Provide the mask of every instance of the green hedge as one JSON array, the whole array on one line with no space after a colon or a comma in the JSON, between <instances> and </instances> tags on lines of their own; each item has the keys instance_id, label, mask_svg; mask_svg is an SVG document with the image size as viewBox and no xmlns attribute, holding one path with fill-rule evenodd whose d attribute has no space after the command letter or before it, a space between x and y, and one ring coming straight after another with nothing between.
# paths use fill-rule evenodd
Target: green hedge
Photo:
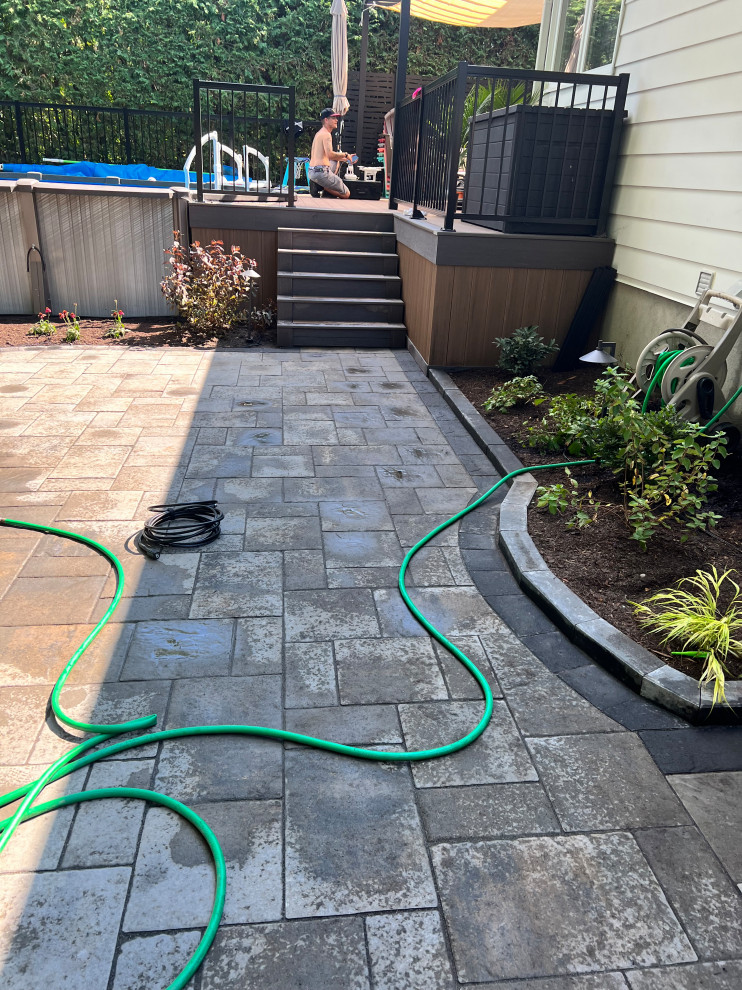
<instances>
[{"instance_id":1,"label":"green hedge","mask_svg":"<svg viewBox=\"0 0 742 990\"><path fill-rule=\"evenodd\" d=\"M331 100L330 63L330 0L16 0L0 0L0 99L172 109L190 108L193 77L296 85L298 116L312 117ZM480 64L527 67L534 64L538 33L538 25L510 30L456 28L412 19L408 72L435 77L451 69L460 59ZM371 13L368 71L393 71L396 67L398 14L377 10ZM360 48L360 0L348 0L349 68L358 68Z\"/></svg>"}]
</instances>

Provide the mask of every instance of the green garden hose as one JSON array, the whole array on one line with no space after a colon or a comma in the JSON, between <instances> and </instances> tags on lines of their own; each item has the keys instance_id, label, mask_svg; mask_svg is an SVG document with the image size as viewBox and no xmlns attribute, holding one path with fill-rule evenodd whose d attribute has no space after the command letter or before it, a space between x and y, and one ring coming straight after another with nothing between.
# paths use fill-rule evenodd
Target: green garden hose
<instances>
[{"instance_id":1,"label":"green garden hose","mask_svg":"<svg viewBox=\"0 0 742 990\"><path fill-rule=\"evenodd\" d=\"M95 748L112 736L149 727L156 723L156 715L109 725L88 723L73 719L61 707L60 694L69 675L85 651L112 616L123 592L124 580L123 569L114 554L95 540L54 527L17 520L0 519L1 525L72 539L90 547L105 557L116 570L117 586L111 604L103 617L68 661L52 692L52 706L55 716L65 724L97 735L83 742L51 764L39 778L0 797L0 807L22 800L14 815L0 822L0 853L5 848L20 823L45 813L78 803L114 797L133 797L163 806L178 813L196 827L208 843L214 862L217 880L215 898L209 923L197 948L180 974L169 985L167 990L182 990L200 965L214 938L222 915L226 888L224 857L216 838L203 820L184 805L158 792L133 788L103 788L68 795L37 805L33 803L46 785L99 760L133 748L174 738L227 734L256 736L304 745L362 759L384 762L421 761L445 756L467 747L482 734L490 720L493 708L493 696L486 678L465 654L446 638L420 611L409 596L405 584L405 574L414 555L437 535L475 509L512 478L532 471L589 464L591 459L517 469L508 474L472 503L429 532L406 555L399 571L399 589L406 606L418 622L468 669L481 688L486 703L480 722L465 736L447 745L409 752L386 752L351 746L270 727L242 725L199 726L165 730L118 741L100 749Z\"/></svg>"}]
</instances>

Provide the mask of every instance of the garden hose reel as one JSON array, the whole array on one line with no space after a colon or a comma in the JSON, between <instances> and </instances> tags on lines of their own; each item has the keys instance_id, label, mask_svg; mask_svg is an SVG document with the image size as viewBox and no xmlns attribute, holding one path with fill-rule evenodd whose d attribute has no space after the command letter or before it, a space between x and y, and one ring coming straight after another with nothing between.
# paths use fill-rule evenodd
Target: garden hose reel
<instances>
[{"instance_id":1,"label":"garden hose reel","mask_svg":"<svg viewBox=\"0 0 742 990\"><path fill-rule=\"evenodd\" d=\"M742 332L742 298L709 289L693 308L683 328L666 330L649 342L639 357L634 378L639 390L637 394L647 393L655 386L659 388L663 403L674 407L679 414L690 422L703 424L707 422L723 407L725 400L723 389L727 376L727 358ZM700 322L722 330L723 334L717 345L711 346L695 331ZM729 439L739 441L739 431L730 423L720 423L719 428L731 434ZM722 309L711 305L712 298L728 304ZM661 378L656 380L661 370Z\"/></svg>"}]
</instances>

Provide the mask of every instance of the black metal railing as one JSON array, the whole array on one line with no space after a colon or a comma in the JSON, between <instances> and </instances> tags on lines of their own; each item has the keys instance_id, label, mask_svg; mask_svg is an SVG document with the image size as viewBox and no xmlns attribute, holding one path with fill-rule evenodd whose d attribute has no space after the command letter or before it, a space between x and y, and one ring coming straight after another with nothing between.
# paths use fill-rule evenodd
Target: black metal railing
<instances>
[{"instance_id":1,"label":"black metal railing","mask_svg":"<svg viewBox=\"0 0 742 990\"><path fill-rule=\"evenodd\" d=\"M145 163L152 167L181 170L192 143L192 114L188 112L144 110L126 108L49 104L13 101L0 101L0 160L10 163L42 165L46 161L85 161L119 165Z\"/></svg>"},{"instance_id":2,"label":"black metal railing","mask_svg":"<svg viewBox=\"0 0 742 990\"><path fill-rule=\"evenodd\" d=\"M197 199L203 200L204 192L217 192L260 199L271 198L287 199L290 206L295 204L295 87L286 87L194 80L193 91L192 142L195 152L192 168L196 173Z\"/></svg>"},{"instance_id":3,"label":"black metal railing","mask_svg":"<svg viewBox=\"0 0 742 990\"><path fill-rule=\"evenodd\" d=\"M443 214L443 229L452 230L455 217L505 232L599 234L605 232L623 122L628 75L611 76L495 68L460 63L457 69L424 87L417 100L405 99L396 110L390 207L395 208L399 202L412 203L412 217L419 217L421 208Z\"/></svg>"}]
</instances>

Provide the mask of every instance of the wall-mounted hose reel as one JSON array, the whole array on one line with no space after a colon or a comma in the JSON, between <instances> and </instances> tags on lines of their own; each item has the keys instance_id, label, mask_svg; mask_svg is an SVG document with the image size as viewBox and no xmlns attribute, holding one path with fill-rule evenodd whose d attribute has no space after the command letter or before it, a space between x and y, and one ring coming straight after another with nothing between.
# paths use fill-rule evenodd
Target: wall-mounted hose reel
<instances>
[{"instance_id":1,"label":"wall-mounted hose reel","mask_svg":"<svg viewBox=\"0 0 742 990\"><path fill-rule=\"evenodd\" d=\"M742 299L709 289L694 307L682 329L670 329L658 335L643 350L638 360L634 378L639 390L636 395L645 394L645 408L651 395L658 389L663 404L673 406L681 416L690 422L706 424L727 402L723 389L727 378L727 359L742 330ZM722 330L724 334L715 346L708 344L695 330L701 322ZM740 442L740 430L729 421L719 422L718 429L727 434L730 450ZM711 306L712 298L728 304L722 308Z\"/></svg>"}]
</instances>

